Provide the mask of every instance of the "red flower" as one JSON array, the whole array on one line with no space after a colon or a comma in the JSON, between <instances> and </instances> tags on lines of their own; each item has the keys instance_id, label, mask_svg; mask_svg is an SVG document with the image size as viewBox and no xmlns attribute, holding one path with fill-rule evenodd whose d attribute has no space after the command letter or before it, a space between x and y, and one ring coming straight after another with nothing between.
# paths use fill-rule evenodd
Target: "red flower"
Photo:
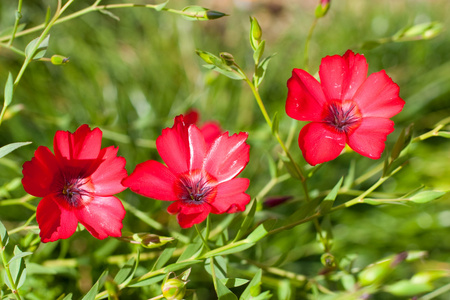
<instances>
[{"instance_id":1,"label":"red flower","mask_svg":"<svg viewBox=\"0 0 450 300\"><path fill-rule=\"evenodd\" d=\"M213 141L223 133L223 132L218 123L211 121L204 123L203 126L199 127L200 131L201 131L205 139L207 145L211 145ZM192 124L197 125L199 117L199 116L198 112L194 110L190 110L185 116L184 114L184 121L187 126Z\"/></svg>"},{"instance_id":2,"label":"red flower","mask_svg":"<svg viewBox=\"0 0 450 300\"><path fill-rule=\"evenodd\" d=\"M161 136L157 138L156 143L157 149L167 167L156 161L150 160L137 165L133 173L122 182L124 186L128 187L133 191L144 196L165 201L174 201L167 209L170 214L177 214L177 220L182 228L188 228L205 220L209 213L219 214L243 211L250 200L250 196L243 192L249 187L249 180L245 178L235 178L245 167L249 160L249 146L246 142L247 133L241 133L230 136L225 132L214 140L211 145L207 145L204 135L197 126L186 124L182 115L175 117L174 127L164 129Z\"/></svg>"},{"instance_id":3,"label":"red flower","mask_svg":"<svg viewBox=\"0 0 450 300\"><path fill-rule=\"evenodd\" d=\"M320 83L304 70L294 69L292 77L288 81L288 95L286 105L286 111L289 116L300 121L312 121L303 127L299 136L299 145L308 164L314 165L334 159L340 154L346 143L356 152L373 159L379 159L384 149L386 138L394 129L394 123L389 119L401 111L405 103L399 96L399 88L383 70L372 74L367 78L368 65L363 55L355 54L349 49L343 56L334 55L323 58L319 69Z\"/></svg>"},{"instance_id":4,"label":"red flower","mask_svg":"<svg viewBox=\"0 0 450 300\"><path fill-rule=\"evenodd\" d=\"M54 155L48 147L41 146L36 150L33 158L23 164L23 176L22 183L26 192L37 197L43 197L37 208L36 218L39 225L42 242L54 241L70 237L76 230L79 221L95 238L103 239L109 236L117 237L121 236L122 222L125 215L125 211L121 201L112 195L127 189L120 183L127 175L124 158L116 156L118 149L113 146L101 149L102 131L97 128L91 131L88 125L82 125L73 134L66 131L57 131L54 138Z\"/></svg>"}]
</instances>

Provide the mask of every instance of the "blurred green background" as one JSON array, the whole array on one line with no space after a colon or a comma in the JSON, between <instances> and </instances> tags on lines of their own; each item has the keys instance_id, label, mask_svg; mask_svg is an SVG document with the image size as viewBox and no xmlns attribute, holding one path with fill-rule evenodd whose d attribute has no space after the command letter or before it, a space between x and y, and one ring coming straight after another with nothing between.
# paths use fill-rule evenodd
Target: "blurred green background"
<instances>
[{"instance_id":1,"label":"blurred green background","mask_svg":"<svg viewBox=\"0 0 450 300\"><path fill-rule=\"evenodd\" d=\"M253 68L252 54L248 39L249 15L257 18L263 30L267 55L275 53L260 91L270 115L279 114L281 135L285 138L293 121L285 115L286 82L294 68L303 68L304 43L314 16L317 1L269 0L225 0L191 1L171 0L167 7L181 9L187 5L201 5L230 15L214 21L192 22L173 14L142 8L117 9L112 11L120 20L96 12L56 25L52 30L46 58L56 53L70 58L70 63L57 67L47 62L32 62L14 94L13 102L0 129L1 145L25 141L34 142L0 160L0 199L21 197L25 193L20 184L22 163L30 159L39 144L51 147L55 130L73 130L85 123L104 130L104 146L119 145L119 154L127 159L127 168L130 174L136 164L149 159L160 159L153 142L165 127L171 126L174 117L193 107L201 113L201 121L216 120L229 132L248 131L251 148L251 161L241 176L252 179L248 193L254 198L269 180L268 157L275 159L280 151L245 82L234 81L202 67L203 62L194 52L199 49L214 53L229 52L250 77ZM450 116L450 47L449 22L450 2L446 0L387 0L367 1L332 1L327 16L319 20L310 45L309 71L315 74L323 56L344 53L347 49L366 54L370 73L384 69L400 87L400 95L406 102L404 110L393 118L397 130L388 137L387 149L391 148L402 129L414 122L414 137L428 131L439 121ZM334 242L332 253L338 260L355 255L355 267L362 267L391 254L407 250L425 250L429 252L429 260L450 263L450 198L447 194L441 200L421 205L355 206L332 214L329 220L333 226ZM30 273L26 286L31 299L38 299L47 293L53 298L70 291L77 297L85 293L107 265L105 257L136 252L133 247L114 240L97 241L83 231L68 240L39 246L30 260L30 264L52 266L44 276L38 268ZM402 195L423 185L440 190L450 190L450 142L443 138L437 137L412 145L408 150L406 167L381 187L379 193ZM323 267L320 261L321 250L316 240L314 227L306 224L264 240L243 255L264 263L271 263L282 255L287 255L278 267L304 275L316 276ZM188 236L195 235L193 231L180 229L174 217L165 212L168 203L146 199L125 190L120 197L165 226L164 230L157 230L128 213L124 221L124 230L169 235L168 230L179 231ZM378 162L347 152L318 170L308 183L313 194L331 189L341 177L347 175L350 162L355 163L357 177ZM404 27L430 21L442 22L444 31L434 39L385 44L370 50L360 48L362 42L391 36ZM303 198L299 181L290 179L272 188L269 196L292 195L294 200L282 206L258 212L260 221L268 217L283 218L298 207ZM22 22L29 28L43 23L48 5L55 11L55 1L24 1ZM6 48L0 47L0 82L6 82L8 72L17 75L24 58ZM21 224L34 213L20 206L4 206L0 211L0 217L9 230ZM14 24L16 1L0 1L0 31ZM193 274L188 287L197 290L200 299L215 299L209 292L212 282ZM143 287L144 294L131 289L124 292L123 299L145 299L158 295L158 285ZM282 280L267 274L265 289L273 289L275 298L284 299L277 289ZM35 236L22 232L12 237L26 251ZM16 38L13 45L22 50L39 32ZM299 163L305 164L296 141L301 126L297 126L292 152ZM88 7L94 1L78 0L70 7L66 14ZM303 299L305 288L291 281L293 299ZM236 258L231 264L239 276L247 276ZM374 183L374 178L355 187L362 190ZM395 276L408 278L412 271L407 268ZM153 260L141 262L142 270L151 267ZM390 299L388 294L382 293L375 299ZM218 222L223 216L213 216L213 222ZM72 265L65 266L66 259L72 259ZM197 266L193 269L200 275L202 268ZM351 197L338 197L339 203ZM121 2L104 0L103 4ZM113 274L117 266L109 266ZM449 292L439 299L450 297Z\"/></svg>"}]
</instances>

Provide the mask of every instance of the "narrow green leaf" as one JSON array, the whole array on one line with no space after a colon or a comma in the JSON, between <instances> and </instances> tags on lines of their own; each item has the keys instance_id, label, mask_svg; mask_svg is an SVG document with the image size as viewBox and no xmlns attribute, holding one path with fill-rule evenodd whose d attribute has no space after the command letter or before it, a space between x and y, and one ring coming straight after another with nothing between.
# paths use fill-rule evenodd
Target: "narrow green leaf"
<instances>
[{"instance_id":1,"label":"narrow green leaf","mask_svg":"<svg viewBox=\"0 0 450 300\"><path fill-rule=\"evenodd\" d=\"M275 53L271 55L262 60L256 69L255 76L256 80L255 85L258 87L261 83L264 78L270 61L276 54L277 53Z\"/></svg>"},{"instance_id":2,"label":"narrow green leaf","mask_svg":"<svg viewBox=\"0 0 450 300\"><path fill-rule=\"evenodd\" d=\"M7 245L9 240L9 236L6 229L1 221L0 222L0 235L3 247L7 247L5 246Z\"/></svg>"},{"instance_id":3,"label":"narrow green leaf","mask_svg":"<svg viewBox=\"0 0 450 300\"><path fill-rule=\"evenodd\" d=\"M14 82L13 77L11 73L9 73L7 81L5 86L4 93L4 105L5 107L9 106L12 101L13 95L14 86Z\"/></svg>"},{"instance_id":4,"label":"narrow green leaf","mask_svg":"<svg viewBox=\"0 0 450 300\"><path fill-rule=\"evenodd\" d=\"M32 252L21 252L19 253L13 257L12 257L8 263L9 264L10 264L16 260L30 255L34 253Z\"/></svg>"},{"instance_id":5,"label":"narrow green leaf","mask_svg":"<svg viewBox=\"0 0 450 300\"><path fill-rule=\"evenodd\" d=\"M277 221L278 220L272 219L268 219L258 226L245 240L251 242L251 243L255 243L267 235L268 233L273 227Z\"/></svg>"},{"instance_id":6,"label":"narrow green leaf","mask_svg":"<svg viewBox=\"0 0 450 300\"><path fill-rule=\"evenodd\" d=\"M160 275L159 275L146 279L133 284L129 285L129 287L137 287L148 286L152 284L156 283L164 279L167 276L164 274Z\"/></svg>"},{"instance_id":7,"label":"narrow green leaf","mask_svg":"<svg viewBox=\"0 0 450 300\"><path fill-rule=\"evenodd\" d=\"M254 217L256 210L257 204L256 200L253 200L252 203L251 207L248 214L247 215L241 225L240 228L233 241L235 242L236 241L242 238L246 232L250 227L253 223Z\"/></svg>"},{"instance_id":8,"label":"narrow green leaf","mask_svg":"<svg viewBox=\"0 0 450 300\"><path fill-rule=\"evenodd\" d=\"M254 295L255 291L255 287L256 289L257 294L259 294L261 282L262 272L260 268L255 274L254 276L247 287L241 295L242 296L238 299L241 300L250 300Z\"/></svg>"},{"instance_id":9,"label":"narrow green leaf","mask_svg":"<svg viewBox=\"0 0 450 300\"><path fill-rule=\"evenodd\" d=\"M158 4L155 8L156 11L162 11L166 6L169 2L169 0L165 1L164 3Z\"/></svg>"},{"instance_id":10,"label":"narrow green leaf","mask_svg":"<svg viewBox=\"0 0 450 300\"><path fill-rule=\"evenodd\" d=\"M187 260L189 261L178 262L167 266L165 269L166 272L173 272L182 269L186 268L187 266L191 266L191 265L203 262L202 260Z\"/></svg>"},{"instance_id":11,"label":"narrow green leaf","mask_svg":"<svg viewBox=\"0 0 450 300\"><path fill-rule=\"evenodd\" d=\"M215 273L217 279L225 279L228 277L227 272L227 266L228 260L223 256L215 256L213 260L214 261L214 265ZM211 258L207 258L205 261L204 265L205 271L211 275L212 275L211 268Z\"/></svg>"},{"instance_id":12,"label":"narrow green leaf","mask_svg":"<svg viewBox=\"0 0 450 300\"><path fill-rule=\"evenodd\" d=\"M314 200L307 202L306 202L296 211L287 218L282 224L282 226L285 226L296 222L297 221L301 220L309 216L314 212L321 201L321 199L314 199Z\"/></svg>"},{"instance_id":13,"label":"narrow green leaf","mask_svg":"<svg viewBox=\"0 0 450 300\"><path fill-rule=\"evenodd\" d=\"M67 294L63 294L56 299L57 300L72 300L72 295L73 297L72 293L68 293L70 294L65 295Z\"/></svg>"},{"instance_id":14,"label":"narrow green leaf","mask_svg":"<svg viewBox=\"0 0 450 300\"><path fill-rule=\"evenodd\" d=\"M99 12L108 16L117 21L120 21L120 18L116 15L110 11L105 9L101 9L100 11L99 9Z\"/></svg>"},{"instance_id":15,"label":"narrow green leaf","mask_svg":"<svg viewBox=\"0 0 450 300\"><path fill-rule=\"evenodd\" d=\"M325 198L322 202L319 207L319 211L321 214L322 215L326 214L332 207L343 182L343 177L341 177L341 179L339 181L333 188L330 192Z\"/></svg>"},{"instance_id":16,"label":"narrow green leaf","mask_svg":"<svg viewBox=\"0 0 450 300\"><path fill-rule=\"evenodd\" d=\"M189 259L193 259L197 258L200 254L203 248L203 243L199 237L198 239L188 245L185 250L182 254L177 261L180 262Z\"/></svg>"},{"instance_id":17,"label":"narrow green leaf","mask_svg":"<svg viewBox=\"0 0 450 300\"><path fill-rule=\"evenodd\" d=\"M225 279L220 279L220 280L225 286L229 288L233 288L244 285L245 284L249 282L249 280L240 278L223 278Z\"/></svg>"},{"instance_id":18,"label":"narrow green leaf","mask_svg":"<svg viewBox=\"0 0 450 300\"><path fill-rule=\"evenodd\" d=\"M236 72L230 70L226 70L222 68L218 67L214 65L204 65L205 68L216 71L234 80L243 80L245 79L244 76Z\"/></svg>"},{"instance_id":19,"label":"narrow green leaf","mask_svg":"<svg viewBox=\"0 0 450 300\"><path fill-rule=\"evenodd\" d=\"M289 158L282 154L279 154L280 159L281 159L285 166L289 174L294 178L301 180L298 173L297 172L296 166L294 164ZM298 166L297 167L298 169Z\"/></svg>"},{"instance_id":20,"label":"narrow green leaf","mask_svg":"<svg viewBox=\"0 0 450 300\"><path fill-rule=\"evenodd\" d=\"M428 191L422 191L416 194L409 198L412 202L419 203L426 203L439 198L443 196L447 192L430 190Z\"/></svg>"},{"instance_id":21,"label":"narrow green leaf","mask_svg":"<svg viewBox=\"0 0 450 300\"><path fill-rule=\"evenodd\" d=\"M31 142L19 142L15 143L12 143L4 146L0 148L0 158L1 158L13 151L23 146L31 144Z\"/></svg>"},{"instance_id":22,"label":"narrow green leaf","mask_svg":"<svg viewBox=\"0 0 450 300\"><path fill-rule=\"evenodd\" d=\"M246 240L241 240L241 241L234 243L229 244L222 247L217 248L206 253L201 256L201 258L208 258L213 256L222 255L227 255L239 252L241 252L255 245L253 243Z\"/></svg>"},{"instance_id":23,"label":"narrow green leaf","mask_svg":"<svg viewBox=\"0 0 450 300\"><path fill-rule=\"evenodd\" d=\"M400 281L393 283L395 284L388 285L384 287L384 291L385 291L398 297L408 297L432 291L434 288L432 284L430 283L415 283L408 280L400 280Z\"/></svg>"},{"instance_id":24,"label":"narrow green leaf","mask_svg":"<svg viewBox=\"0 0 450 300\"><path fill-rule=\"evenodd\" d=\"M264 53L265 47L265 40L264 40L262 41L261 41L257 48L256 48L254 52L253 57L256 66L257 65L258 65L260 60Z\"/></svg>"},{"instance_id":25,"label":"narrow green leaf","mask_svg":"<svg viewBox=\"0 0 450 300\"><path fill-rule=\"evenodd\" d=\"M217 280L216 292L217 294L218 300L238 300L237 296L230 291L220 280Z\"/></svg>"},{"instance_id":26,"label":"narrow green leaf","mask_svg":"<svg viewBox=\"0 0 450 300\"><path fill-rule=\"evenodd\" d=\"M48 46L50 35L47 35L37 47L36 46L39 40L39 38L34 39L26 46L25 53L26 56L34 60L36 60L42 58L45 54L48 47Z\"/></svg>"},{"instance_id":27,"label":"narrow green leaf","mask_svg":"<svg viewBox=\"0 0 450 300\"><path fill-rule=\"evenodd\" d=\"M26 277L27 272L26 271L26 266L24 261L22 257L20 257L17 259L12 261L9 265L12 278L16 288L18 289L24 284ZM8 277L6 275L5 278L5 284L12 290L13 290L13 286ZM14 251L14 255L19 257L22 253L22 251L16 246L15 245Z\"/></svg>"},{"instance_id":28,"label":"narrow green leaf","mask_svg":"<svg viewBox=\"0 0 450 300\"><path fill-rule=\"evenodd\" d=\"M274 134L278 133L279 125L279 119L278 112L276 111L272 120L272 134Z\"/></svg>"},{"instance_id":29,"label":"narrow green leaf","mask_svg":"<svg viewBox=\"0 0 450 300\"><path fill-rule=\"evenodd\" d=\"M352 187L354 180L355 180L356 166L355 160L351 160L349 170L347 175L344 180L343 187L344 189L348 189Z\"/></svg>"},{"instance_id":30,"label":"narrow green leaf","mask_svg":"<svg viewBox=\"0 0 450 300\"><path fill-rule=\"evenodd\" d=\"M106 279L108 272L106 269L101 275L97 281L91 288L87 294L81 299L84 300L95 300L95 298L99 290L99 289L103 284Z\"/></svg>"},{"instance_id":31,"label":"narrow green leaf","mask_svg":"<svg viewBox=\"0 0 450 300\"><path fill-rule=\"evenodd\" d=\"M131 274L131 278L132 277L136 268L136 260L134 257L130 259L123 265L114 278L114 280L117 284L121 284L122 283L128 278L129 278Z\"/></svg>"},{"instance_id":32,"label":"narrow green leaf","mask_svg":"<svg viewBox=\"0 0 450 300\"><path fill-rule=\"evenodd\" d=\"M174 252L176 248L177 244L178 243L171 243L161 254L158 258L153 267L152 270L156 270L161 268L171 259Z\"/></svg>"}]
</instances>

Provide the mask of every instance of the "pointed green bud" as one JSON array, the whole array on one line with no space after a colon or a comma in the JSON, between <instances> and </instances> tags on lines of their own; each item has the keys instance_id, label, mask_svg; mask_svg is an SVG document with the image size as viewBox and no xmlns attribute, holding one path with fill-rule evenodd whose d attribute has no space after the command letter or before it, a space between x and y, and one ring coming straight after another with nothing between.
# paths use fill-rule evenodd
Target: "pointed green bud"
<instances>
[{"instance_id":1,"label":"pointed green bud","mask_svg":"<svg viewBox=\"0 0 450 300\"><path fill-rule=\"evenodd\" d=\"M69 59L70 58L59 55L53 55L51 58L51 63L55 65L62 65L67 63L68 61L69 63Z\"/></svg>"},{"instance_id":2,"label":"pointed green bud","mask_svg":"<svg viewBox=\"0 0 450 300\"><path fill-rule=\"evenodd\" d=\"M363 286L367 286L373 284L380 284L385 280L388 275L390 275L396 266L407 258L408 254L407 252L403 252L396 255L390 257L384 260L380 261L368 266L358 274L359 283Z\"/></svg>"},{"instance_id":3,"label":"pointed green bud","mask_svg":"<svg viewBox=\"0 0 450 300\"><path fill-rule=\"evenodd\" d=\"M219 55L223 62L228 66L229 66L233 65L235 61L233 55L229 53L225 52L223 52L219 54Z\"/></svg>"},{"instance_id":4,"label":"pointed green bud","mask_svg":"<svg viewBox=\"0 0 450 300\"><path fill-rule=\"evenodd\" d=\"M316 18L320 18L325 16L329 9L330 4L330 0L321 0L319 5L316 7L315 14Z\"/></svg>"},{"instance_id":5,"label":"pointed green bud","mask_svg":"<svg viewBox=\"0 0 450 300\"><path fill-rule=\"evenodd\" d=\"M182 300L185 294L186 290L185 284L186 283L181 280L175 278L169 279L168 279L162 287L162 293L164 297L168 300Z\"/></svg>"},{"instance_id":6,"label":"pointed green bud","mask_svg":"<svg viewBox=\"0 0 450 300\"><path fill-rule=\"evenodd\" d=\"M250 17L251 26L250 31L250 41L251 45L254 50L257 50L259 45L261 42L262 34L262 30L256 18L252 17Z\"/></svg>"},{"instance_id":7,"label":"pointed green bud","mask_svg":"<svg viewBox=\"0 0 450 300\"><path fill-rule=\"evenodd\" d=\"M217 19L228 15L226 14L221 12L210 10L209 9L206 13L206 17L208 20L212 20Z\"/></svg>"},{"instance_id":8,"label":"pointed green bud","mask_svg":"<svg viewBox=\"0 0 450 300\"><path fill-rule=\"evenodd\" d=\"M211 20L220 18L224 16L227 16L227 14L221 12L209 10L209 9L200 6L192 5L194 6L190 6L186 7L182 10L183 14L182 16L190 20Z\"/></svg>"},{"instance_id":9,"label":"pointed green bud","mask_svg":"<svg viewBox=\"0 0 450 300\"><path fill-rule=\"evenodd\" d=\"M214 55L208 52L200 50L196 50L196 54L202 58L206 63L210 64L214 64L214 62L213 62L215 57Z\"/></svg>"},{"instance_id":10,"label":"pointed green bud","mask_svg":"<svg viewBox=\"0 0 450 300\"><path fill-rule=\"evenodd\" d=\"M180 274L180 275L173 278L168 278L175 273L171 272L167 274L164 280L161 288L163 296L168 300L182 300L185 294L186 290L186 286L191 269L189 269Z\"/></svg>"}]
</instances>

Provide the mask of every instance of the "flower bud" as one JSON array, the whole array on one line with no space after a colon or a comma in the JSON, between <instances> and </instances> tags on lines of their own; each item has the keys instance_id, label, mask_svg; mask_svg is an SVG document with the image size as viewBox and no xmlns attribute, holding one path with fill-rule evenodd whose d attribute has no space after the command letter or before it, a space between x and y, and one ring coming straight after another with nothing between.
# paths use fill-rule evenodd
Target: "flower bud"
<instances>
[{"instance_id":1,"label":"flower bud","mask_svg":"<svg viewBox=\"0 0 450 300\"><path fill-rule=\"evenodd\" d=\"M228 66L230 66L234 64L234 58L232 54L225 52L223 52L219 54L219 55L223 62Z\"/></svg>"},{"instance_id":2,"label":"flower bud","mask_svg":"<svg viewBox=\"0 0 450 300\"><path fill-rule=\"evenodd\" d=\"M293 198L293 196L279 196L275 197L269 197L264 201L263 206L267 208L270 208L278 206L285 203Z\"/></svg>"},{"instance_id":3,"label":"flower bud","mask_svg":"<svg viewBox=\"0 0 450 300\"><path fill-rule=\"evenodd\" d=\"M176 278L172 278L167 280L163 283L161 290L163 295L167 300L182 300L185 294L186 290L186 282Z\"/></svg>"},{"instance_id":4,"label":"flower bud","mask_svg":"<svg viewBox=\"0 0 450 300\"><path fill-rule=\"evenodd\" d=\"M189 268L179 275L173 278L169 278L172 274L176 274L172 272L167 274L161 286L162 294L167 300L182 300L185 294L186 290L186 283L187 285L189 274L190 276L191 269Z\"/></svg>"},{"instance_id":5,"label":"flower bud","mask_svg":"<svg viewBox=\"0 0 450 300\"><path fill-rule=\"evenodd\" d=\"M329 9L330 4L330 0L321 0L319 5L316 7L315 14L316 18L320 18L325 16Z\"/></svg>"},{"instance_id":6,"label":"flower bud","mask_svg":"<svg viewBox=\"0 0 450 300\"><path fill-rule=\"evenodd\" d=\"M53 55L51 58L51 63L55 65L62 65L67 63L68 61L69 63L69 59L70 58L59 55Z\"/></svg>"},{"instance_id":7,"label":"flower bud","mask_svg":"<svg viewBox=\"0 0 450 300\"><path fill-rule=\"evenodd\" d=\"M359 283L363 286L374 284L378 284L383 282L389 274L391 274L396 266L407 258L408 254L407 252L403 252L396 255L390 257L382 261L380 261L368 266L363 270L359 274L358 279L359 277Z\"/></svg>"},{"instance_id":8,"label":"flower bud","mask_svg":"<svg viewBox=\"0 0 450 300\"><path fill-rule=\"evenodd\" d=\"M251 26L250 31L250 42L253 49L256 50L261 42L262 34L262 30L258 22L255 17L250 17Z\"/></svg>"}]
</instances>

